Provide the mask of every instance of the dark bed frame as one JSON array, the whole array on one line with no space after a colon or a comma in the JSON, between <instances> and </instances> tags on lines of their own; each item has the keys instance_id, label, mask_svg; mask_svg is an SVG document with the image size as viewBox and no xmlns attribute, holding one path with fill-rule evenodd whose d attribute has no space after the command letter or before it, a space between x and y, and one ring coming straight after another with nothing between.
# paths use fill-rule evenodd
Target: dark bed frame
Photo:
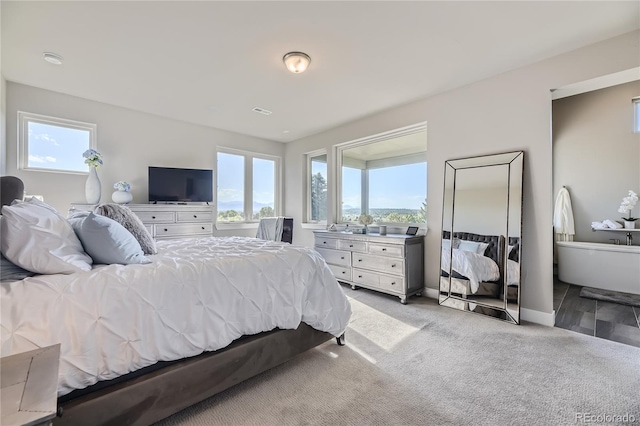
<instances>
[{"instance_id":1,"label":"dark bed frame","mask_svg":"<svg viewBox=\"0 0 640 426\"><path fill-rule=\"evenodd\" d=\"M471 241L489 244L485 251L484 256L488 257L494 261L499 266L500 280L491 282L489 283L503 284L504 276L504 268L505 268L503 256L504 244L505 237L501 235L483 235L465 232L454 232L452 238L467 241ZM442 235L444 239L450 239L451 233L450 231L443 231ZM448 276L448 273L441 271L441 276ZM456 278L461 278L468 279L465 277L453 276Z\"/></svg>"},{"instance_id":2,"label":"dark bed frame","mask_svg":"<svg viewBox=\"0 0 640 426\"><path fill-rule=\"evenodd\" d=\"M331 339L332 335L316 330L302 322L296 330L275 330L240 339L223 349L168 363L162 367L141 375L134 373L115 380L107 386L102 382L85 389L73 392L59 399L58 417L53 421L54 425L148 425L167 417L291 359ZM336 339L339 345L344 345L344 335Z\"/></svg>"}]
</instances>

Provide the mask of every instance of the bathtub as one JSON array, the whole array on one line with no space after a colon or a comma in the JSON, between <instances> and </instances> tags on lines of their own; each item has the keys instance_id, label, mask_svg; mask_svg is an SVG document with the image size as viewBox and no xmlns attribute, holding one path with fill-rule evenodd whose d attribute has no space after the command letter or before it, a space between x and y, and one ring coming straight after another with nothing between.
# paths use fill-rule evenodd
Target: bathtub
<instances>
[{"instance_id":1,"label":"bathtub","mask_svg":"<svg viewBox=\"0 0 640 426\"><path fill-rule=\"evenodd\" d=\"M559 280L573 284L640 295L640 246L632 246L583 242L557 242L558 268Z\"/></svg>"}]
</instances>

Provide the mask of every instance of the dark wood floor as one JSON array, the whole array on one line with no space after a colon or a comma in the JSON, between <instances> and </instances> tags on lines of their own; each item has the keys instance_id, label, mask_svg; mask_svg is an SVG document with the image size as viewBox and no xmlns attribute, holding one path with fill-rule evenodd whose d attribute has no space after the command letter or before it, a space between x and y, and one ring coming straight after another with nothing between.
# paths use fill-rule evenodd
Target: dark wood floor
<instances>
[{"instance_id":1,"label":"dark wood floor","mask_svg":"<svg viewBox=\"0 0 640 426\"><path fill-rule=\"evenodd\" d=\"M640 347L640 308L583 298L580 297L581 286L565 283L554 277L554 309L556 313L556 319L555 326L569 330L633 346Z\"/></svg>"}]
</instances>

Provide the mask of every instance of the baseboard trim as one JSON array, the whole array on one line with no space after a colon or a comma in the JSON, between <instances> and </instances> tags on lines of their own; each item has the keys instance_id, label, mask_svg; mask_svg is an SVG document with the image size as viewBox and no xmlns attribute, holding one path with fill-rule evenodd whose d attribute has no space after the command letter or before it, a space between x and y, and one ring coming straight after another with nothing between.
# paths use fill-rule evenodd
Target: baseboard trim
<instances>
[{"instance_id":1,"label":"baseboard trim","mask_svg":"<svg viewBox=\"0 0 640 426\"><path fill-rule=\"evenodd\" d=\"M531 309L521 308L520 311L520 319L526 321L546 326L554 327L555 323L555 309L550 313L543 312ZM439 295L439 290L431 288L425 287L423 291L423 295L430 298L434 299L438 299Z\"/></svg>"},{"instance_id":2,"label":"baseboard trim","mask_svg":"<svg viewBox=\"0 0 640 426\"><path fill-rule=\"evenodd\" d=\"M520 308L521 320L522 320L542 325L547 326L553 327L555 323L555 309L550 313L543 312L524 308Z\"/></svg>"},{"instance_id":3,"label":"baseboard trim","mask_svg":"<svg viewBox=\"0 0 640 426\"><path fill-rule=\"evenodd\" d=\"M423 293L423 295L429 298L436 299L438 299L439 294L439 290L425 287Z\"/></svg>"}]
</instances>

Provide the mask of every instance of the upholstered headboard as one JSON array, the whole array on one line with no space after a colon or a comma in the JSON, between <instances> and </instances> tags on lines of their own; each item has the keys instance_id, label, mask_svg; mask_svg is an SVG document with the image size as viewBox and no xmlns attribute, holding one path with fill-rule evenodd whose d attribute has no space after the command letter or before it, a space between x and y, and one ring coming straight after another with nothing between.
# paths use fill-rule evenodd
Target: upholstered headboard
<instances>
[{"instance_id":1,"label":"upholstered headboard","mask_svg":"<svg viewBox=\"0 0 640 426\"><path fill-rule=\"evenodd\" d=\"M283 221L283 229L281 241L283 242L292 243L293 235L293 218L289 218L285 217Z\"/></svg>"},{"instance_id":2,"label":"upholstered headboard","mask_svg":"<svg viewBox=\"0 0 640 426\"><path fill-rule=\"evenodd\" d=\"M453 238L467 241L471 241L490 244L485 251L484 256L491 258L498 265L500 274L500 281L502 281L504 274L504 269L503 254L505 238L503 235L483 235L465 232L453 232ZM443 231L443 238L450 239L451 232L447 231Z\"/></svg>"},{"instance_id":3,"label":"upholstered headboard","mask_svg":"<svg viewBox=\"0 0 640 426\"><path fill-rule=\"evenodd\" d=\"M513 247L513 248L509 253L507 258L516 262L519 262L520 256L520 237L509 237L508 241L508 245Z\"/></svg>"},{"instance_id":4,"label":"upholstered headboard","mask_svg":"<svg viewBox=\"0 0 640 426\"><path fill-rule=\"evenodd\" d=\"M24 197L24 183L18 178L14 176L0 176L0 192L1 206L9 205L16 199L22 200Z\"/></svg>"}]
</instances>

